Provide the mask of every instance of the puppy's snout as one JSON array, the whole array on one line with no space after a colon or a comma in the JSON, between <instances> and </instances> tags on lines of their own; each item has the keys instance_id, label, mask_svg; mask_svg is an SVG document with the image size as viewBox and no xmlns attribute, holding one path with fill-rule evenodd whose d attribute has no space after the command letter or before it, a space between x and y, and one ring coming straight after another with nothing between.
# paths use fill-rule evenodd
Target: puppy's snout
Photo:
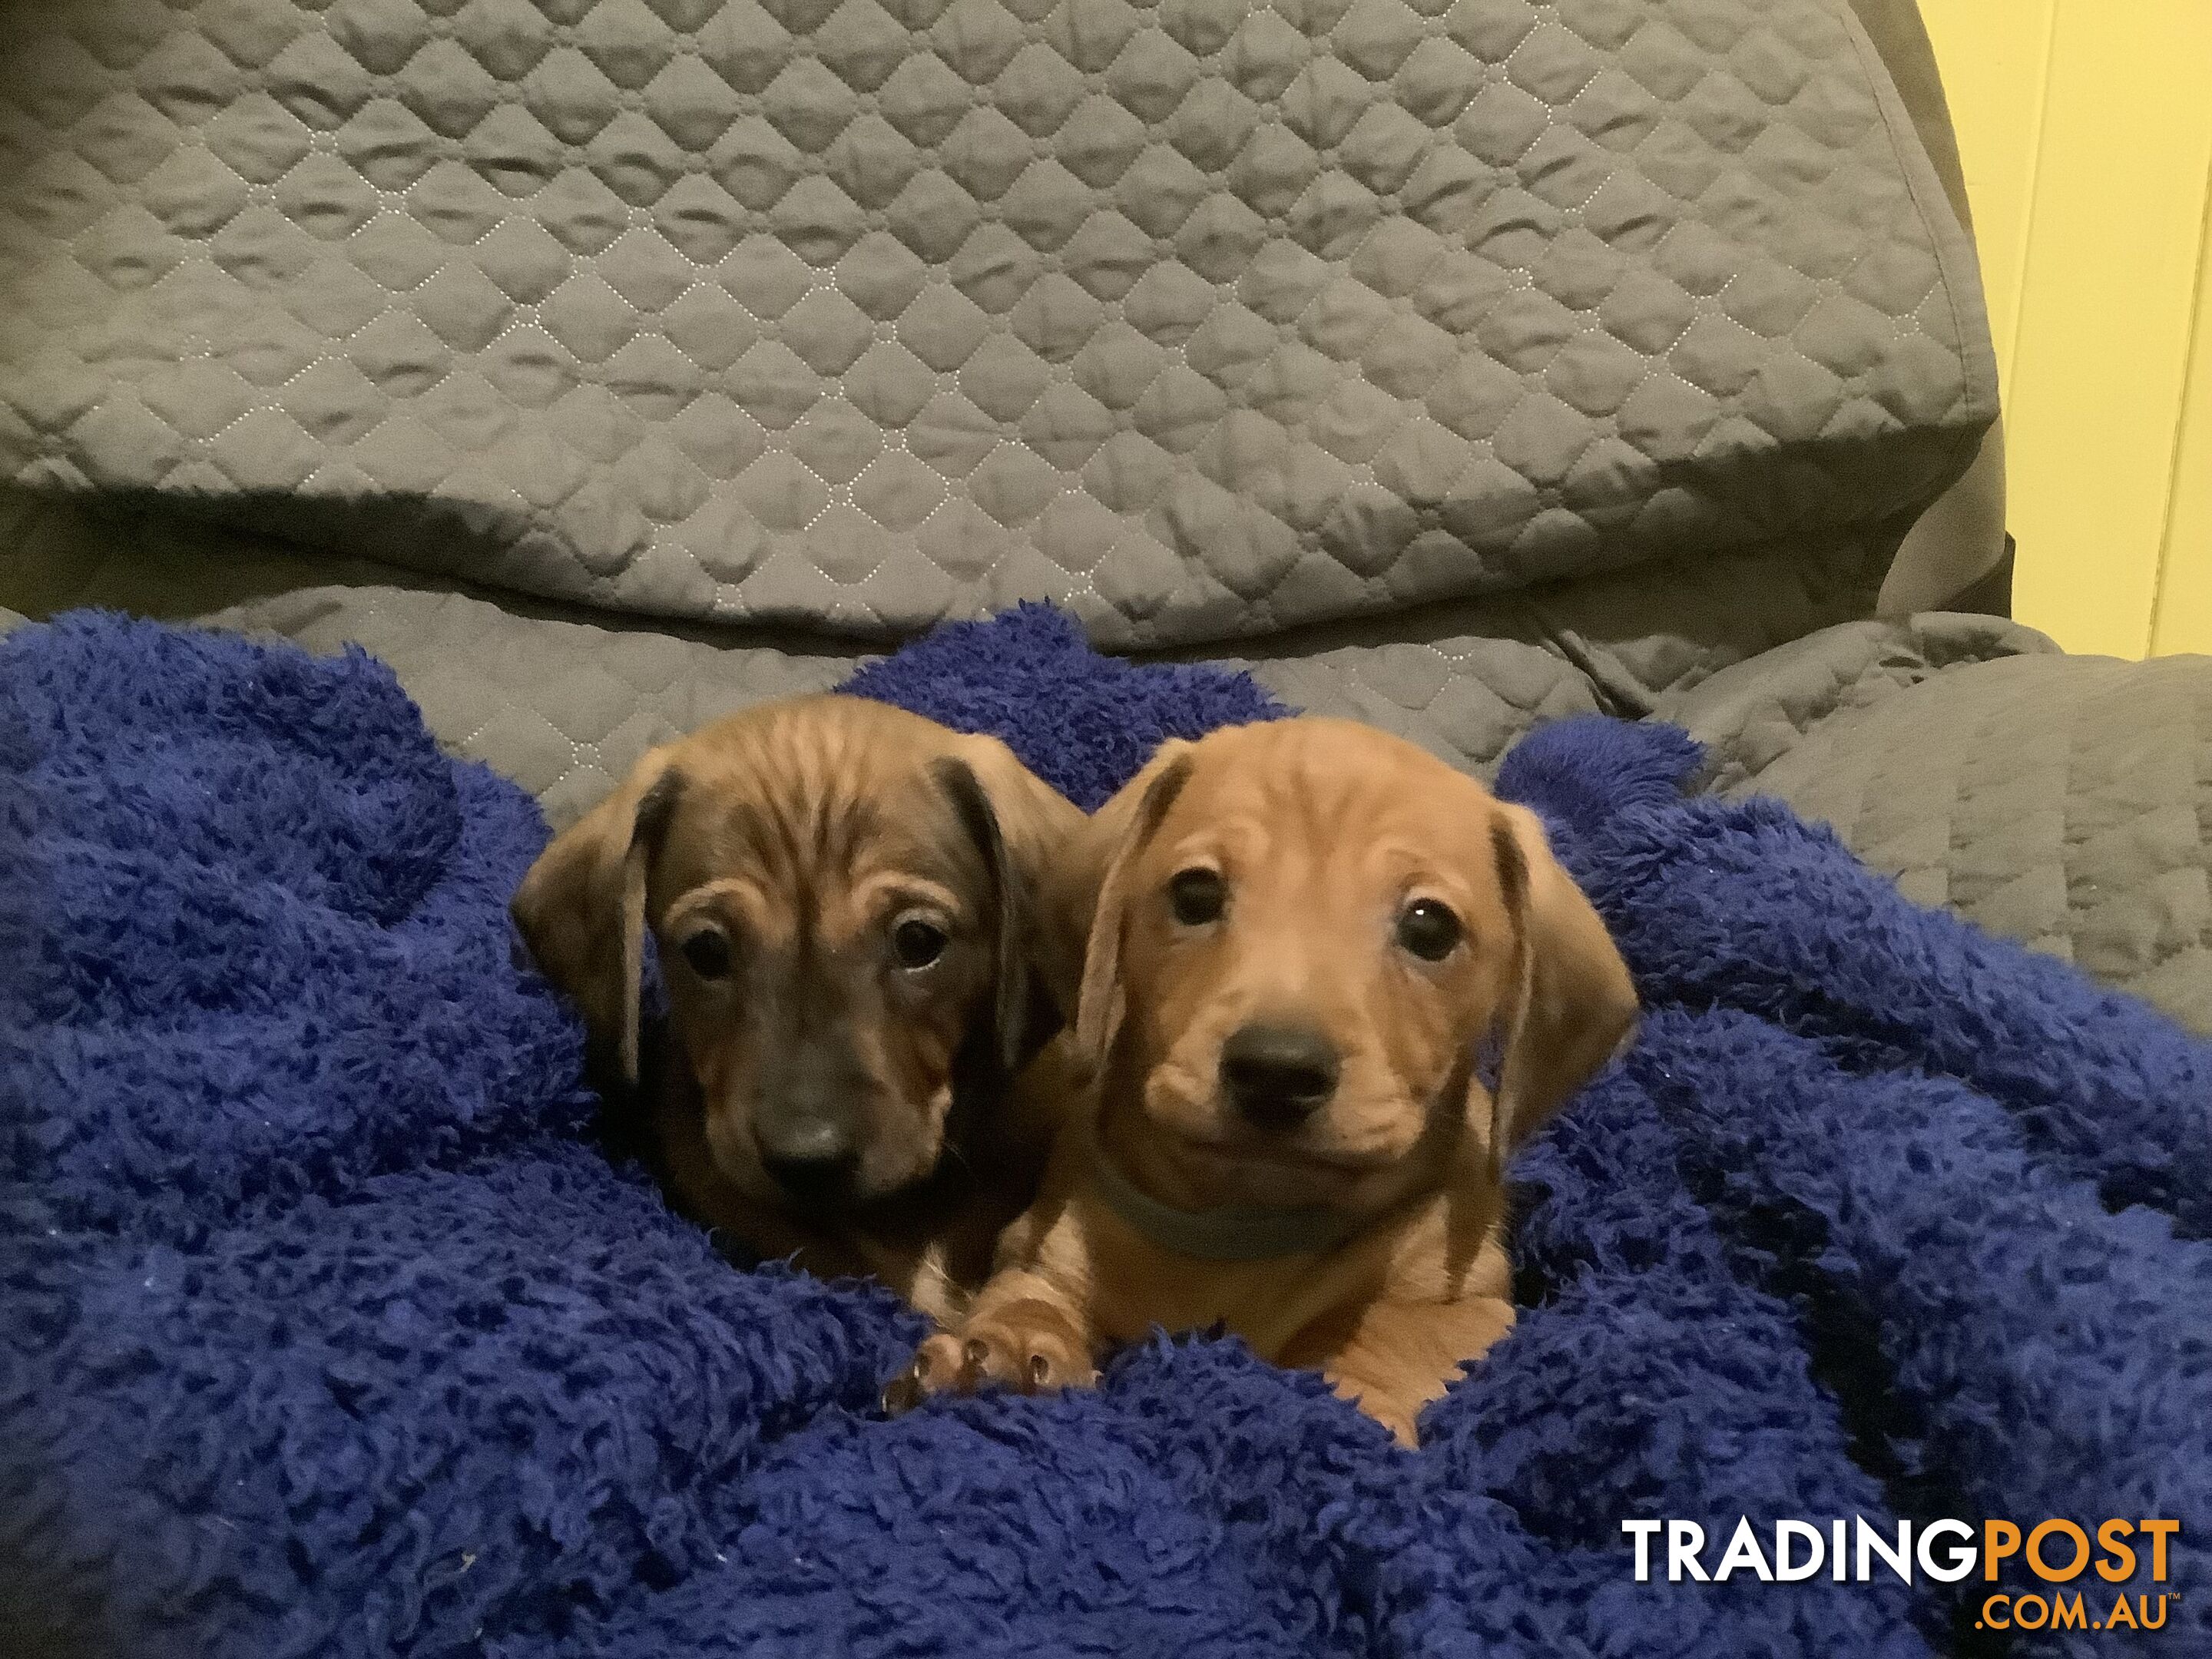
<instances>
[{"instance_id":1,"label":"puppy's snout","mask_svg":"<svg viewBox=\"0 0 2212 1659\"><path fill-rule=\"evenodd\" d=\"M785 1122L775 1133L763 1135L762 1157L763 1169L793 1197L811 1206L831 1203L845 1196L851 1188L859 1169L860 1153L856 1139L848 1127L823 1117L807 1117Z\"/></svg>"},{"instance_id":2,"label":"puppy's snout","mask_svg":"<svg viewBox=\"0 0 2212 1659\"><path fill-rule=\"evenodd\" d=\"M771 1086L755 1122L762 1167L793 1198L810 1206L833 1204L849 1196L859 1175L862 1150L857 1103L863 1083L843 1056L803 1047Z\"/></svg>"},{"instance_id":3,"label":"puppy's snout","mask_svg":"<svg viewBox=\"0 0 2212 1659\"><path fill-rule=\"evenodd\" d=\"M1224 1044L1219 1066L1222 1086L1240 1114L1255 1126L1272 1129L1290 1128L1303 1122L1328 1100L1337 1088L1340 1060L1334 1044L1322 1032L1307 1026L1253 1023L1238 1029Z\"/></svg>"}]
</instances>

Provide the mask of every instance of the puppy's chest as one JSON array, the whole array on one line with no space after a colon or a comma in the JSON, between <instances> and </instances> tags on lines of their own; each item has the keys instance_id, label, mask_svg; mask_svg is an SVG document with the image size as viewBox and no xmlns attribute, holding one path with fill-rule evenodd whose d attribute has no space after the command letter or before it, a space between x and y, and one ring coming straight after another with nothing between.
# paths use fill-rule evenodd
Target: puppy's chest
<instances>
[{"instance_id":1,"label":"puppy's chest","mask_svg":"<svg viewBox=\"0 0 2212 1659\"><path fill-rule=\"evenodd\" d=\"M1385 1305L1440 1310L1464 1304L1503 1310L1510 1321L1510 1267L1493 1212L1460 1217L1443 1198L1328 1250L1248 1261L1215 1261L1191 1257L1163 1247L1089 1194L1079 1194L1045 1239L1038 1264L1047 1277L1077 1292L1098 1335L1111 1343L1139 1340L1157 1326L1178 1333L1225 1327L1271 1363L1317 1364Z\"/></svg>"},{"instance_id":2,"label":"puppy's chest","mask_svg":"<svg viewBox=\"0 0 2212 1659\"><path fill-rule=\"evenodd\" d=\"M1168 1251L1138 1234L1115 1216L1101 1215L1091 1232L1093 1316L1103 1335L1115 1343L1139 1340L1156 1325L1176 1332L1207 1330L1219 1324L1241 1338L1262 1358L1277 1361L1303 1333L1382 1294L1388 1279L1388 1252L1358 1245L1317 1255L1299 1255L1251 1262L1203 1261Z\"/></svg>"}]
</instances>

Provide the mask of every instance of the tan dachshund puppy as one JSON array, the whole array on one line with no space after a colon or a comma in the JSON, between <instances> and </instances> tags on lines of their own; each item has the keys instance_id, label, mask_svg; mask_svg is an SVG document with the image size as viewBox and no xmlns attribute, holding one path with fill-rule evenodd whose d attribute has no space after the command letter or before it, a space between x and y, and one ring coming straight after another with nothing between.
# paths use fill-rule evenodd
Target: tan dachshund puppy
<instances>
[{"instance_id":1,"label":"tan dachshund puppy","mask_svg":"<svg viewBox=\"0 0 2212 1659\"><path fill-rule=\"evenodd\" d=\"M994 1381L1025 1392L1091 1382L1101 1350L1148 1331L1227 1325L1267 1359L1322 1370L1337 1390L1413 1445L1417 1415L1513 1323L1501 1159L1604 1063L1632 1026L1638 1004L1628 974L1601 921L1552 855L1539 820L1406 742L1348 720L1302 719L1223 730L1194 744L1170 744L1094 818L1057 873L1057 902L1080 920L1095 893L1074 1045L1090 1075L1085 1103L1060 1135L1036 1203L1000 1239L998 1270L958 1324L927 1340L889 1403ZM1495 1093L1480 1073L1486 1051L1497 1060Z\"/></svg>"},{"instance_id":2,"label":"tan dachshund puppy","mask_svg":"<svg viewBox=\"0 0 2212 1659\"><path fill-rule=\"evenodd\" d=\"M512 913L539 965L584 1013L597 1075L613 1099L635 1103L635 1138L680 1208L769 1257L791 1255L823 1275L873 1273L926 1313L946 1318L988 1272L996 1231L1029 1200L1052 1132L1024 1103L1053 1103L1054 1091L1017 1096L1012 1082L1072 1008L1080 935L1054 947L1032 895L1085 815L1025 769L1006 746L871 701L830 696L763 704L648 753L618 790L550 845L520 884ZM654 936L669 1005L665 1042L646 1042L640 1008L643 935Z\"/></svg>"}]
</instances>

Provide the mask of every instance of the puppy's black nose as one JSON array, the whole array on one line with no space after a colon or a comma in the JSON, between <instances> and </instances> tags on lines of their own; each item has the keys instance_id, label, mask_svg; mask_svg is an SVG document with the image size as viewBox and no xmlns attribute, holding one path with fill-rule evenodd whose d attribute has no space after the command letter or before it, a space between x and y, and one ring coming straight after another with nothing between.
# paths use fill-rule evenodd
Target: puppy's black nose
<instances>
[{"instance_id":1,"label":"puppy's black nose","mask_svg":"<svg viewBox=\"0 0 2212 1659\"><path fill-rule=\"evenodd\" d=\"M854 1137L847 1127L828 1117L805 1116L761 1127L762 1164L771 1177L793 1198L809 1206L830 1203L848 1195L859 1170L860 1155Z\"/></svg>"},{"instance_id":2,"label":"puppy's black nose","mask_svg":"<svg viewBox=\"0 0 2212 1659\"><path fill-rule=\"evenodd\" d=\"M1323 1034L1309 1027L1255 1024L1238 1029L1224 1044L1219 1068L1222 1085L1240 1113L1250 1122L1266 1128L1289 1128L1304 1121L1334 1093L1340 1066L1335 1048Z\"/></svg>"}]
</instances>

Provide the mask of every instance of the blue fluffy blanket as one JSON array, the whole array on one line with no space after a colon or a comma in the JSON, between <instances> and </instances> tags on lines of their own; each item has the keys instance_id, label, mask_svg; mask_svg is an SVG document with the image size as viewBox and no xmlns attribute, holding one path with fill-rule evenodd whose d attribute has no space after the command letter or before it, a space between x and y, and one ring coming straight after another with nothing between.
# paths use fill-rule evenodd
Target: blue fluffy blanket
<instances>
[{"instance_id":1,"label":"blue fluffy blanket","mask_svg":"<svg viewBox=\"0 0 2212 1659\"><path fill-rule=\"evenodd\" d=\"M14 635L0 657L0 1581L18 1631L42 1619L97 1651L222 1655L1248 1654L1779 1655L2211 1650L2212 1051L2072 972L1915 907L1779 805L1684 798L1699 757L1677 731L1578 720L1538 732L1508 759L1499 789L1537 807L1624 946L1650 1010L1639 1041L1520 1161L1522 1322L1426 1419L1425 1449L1408 1455L1309 1377L1272 1370L1230 1341L1158 1340L1119 1358L1094 1395L947 1402L887 1422L874 1403L917 1331L883 1293L730 1267L640 1178L594 1150L577 1030L512 953L504 902L545 834L519 789L441 754L384 667L88 615ZM1984 1594L2033 1582L1866 1581L1636 1583L1624 1518L1693 1518L1721 1545L1740 1517L1809 1519L2178 1517L2171 1605L2166 1631L1995 1638L1972 1627ZM1050 611L947 629L860 675L854 689L1005 736L1043 775L1092 804L1164 734L1280 713L1241 678L1099 659Z\"/></svg>"}]
</instances>

